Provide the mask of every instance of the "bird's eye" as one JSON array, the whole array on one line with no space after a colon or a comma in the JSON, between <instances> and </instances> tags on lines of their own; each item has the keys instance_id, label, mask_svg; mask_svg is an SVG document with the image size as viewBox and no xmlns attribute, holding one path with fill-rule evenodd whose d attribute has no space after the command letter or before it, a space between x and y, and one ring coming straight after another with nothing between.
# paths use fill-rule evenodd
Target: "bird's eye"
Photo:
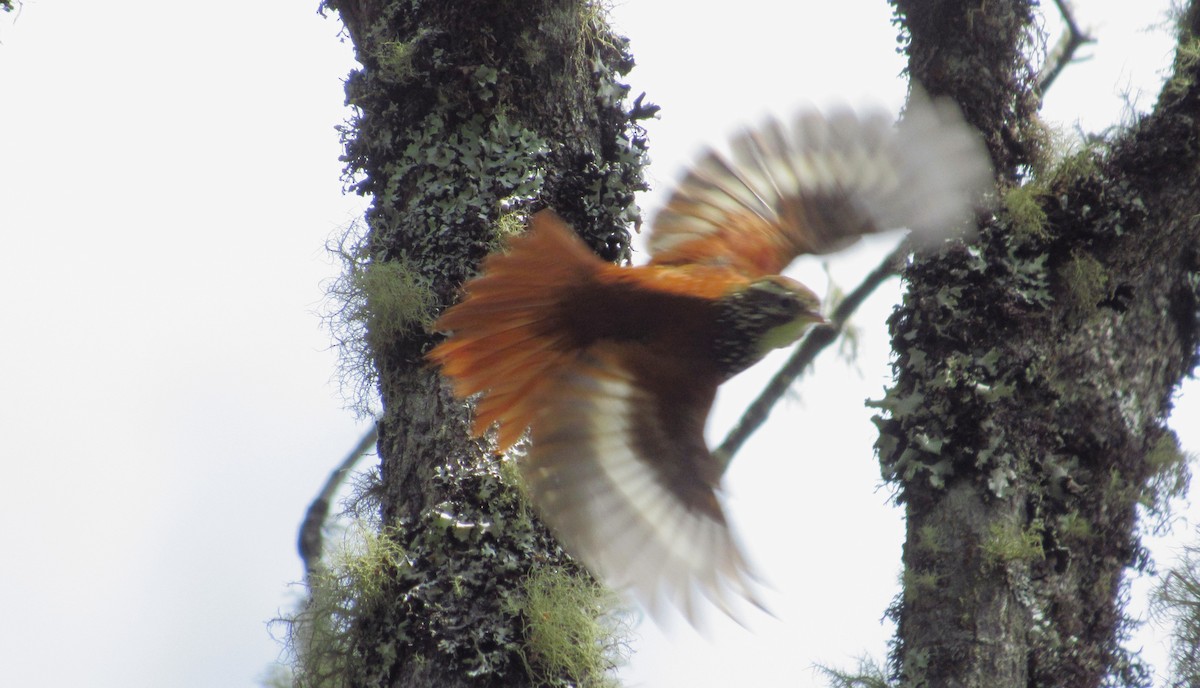
<instances>
[{"instance_id":1,"label":"bird's eye","mask_svg":"<svg viewBox=\"0 0 1200 688\"><path fill-rule=\"evenodd\" d=\"M781 295L778 300L777 304L780 310L785 311L790 311L795 309L796 304L795 299L788 295Z\"/></svg>"}]
</instances>

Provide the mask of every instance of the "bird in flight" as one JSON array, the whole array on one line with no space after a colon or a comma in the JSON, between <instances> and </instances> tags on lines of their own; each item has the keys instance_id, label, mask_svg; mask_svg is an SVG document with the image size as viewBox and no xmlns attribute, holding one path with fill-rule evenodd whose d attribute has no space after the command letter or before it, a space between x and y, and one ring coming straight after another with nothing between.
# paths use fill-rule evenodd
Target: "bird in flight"
<instances>
[{"instance_id":1,"label":"bird in flight","mask_svg":"<svg viewBox=\"0 0 1200 688\"><path fill-rule=\"evenodd\" d=\"M688 170L650 226L648 265L622 268L597 258L552 209L533 214L527 231L484 261L481 275L465 285L466 298L443 314L434 327L451 334L427 356L440 367L460 399L479 394L473 430L480 435L496 424L499 449L508 449L530 429L530 447L518 462L536 508L567 549L613 588L628 590L657 615L666 601L694 622L702 598L736 619L743 600L759 606L753 578L719 498L722 466L711 454L702 435L718 386L776 348L794 343L811 325L824 322L818 297L804 285L780 274L798 255L836 252L868 233L903 227L929 242L966 229L991 178L986 150L952 101L932 101L915 89L900 124L886 111L803 111L788 127L774 119L731 140L731 157L708 151Z\"/></svg>"}]
</instances>

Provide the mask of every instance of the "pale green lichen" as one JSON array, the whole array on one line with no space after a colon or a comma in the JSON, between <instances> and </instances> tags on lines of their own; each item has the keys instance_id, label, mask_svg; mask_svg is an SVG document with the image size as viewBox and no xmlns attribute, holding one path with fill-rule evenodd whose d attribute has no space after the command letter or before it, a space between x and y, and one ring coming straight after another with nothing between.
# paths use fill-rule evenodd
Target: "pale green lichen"
<instances>
[{"instance_id":1,"label":"pale green lichen","mask_svg":"<svg viewBox=\"0 0 1200 688\"><path fill-rule=\"evenodd\" d=\"M365 301L360 315L366 322L369 339L384 343L410 333L423 330L432 324L435 298L427 279L404 259L381 262L371 262L357 276Z\"/></svg>"},{"instance_id":2,"label":"pale green lichen","mask_svg":"<svg viewBox=\"0 0 1200 688\"><path fill-rule=\"evenodd\" d=\"M509 239L522 233L526 227L526 216L518 212L504 212L497 217L495 224L495 233L497 241L497 248L500 248L507 244Z\"/></svg>"},{"instance_id":3,"label":"pale green lichen","mask_svg":"<svg viewBox=\"0 0 1200 688\"><path fill-rule=\"evenodd\" d=\"M611 688L619 685L611 671L622 661L625 647L624 621L616 610L616 600L613 594L595 581L571 572L548 566L534 569L525 580L522 595L511 604L524 621L526 642L520 651L529 675L537 687Z\"/></svg>"},{"instance_id":4,"label":"pale green lichen","mask_svg":"<svg viewBox=\"0 0 1200 688\"><path fill-rule=\"evenodd\" d=\"M390 41L382 44L376 55L379 66L379 74L384 80L395 83L403 83L412 79L417 74L414 65L414 59L416 40L411 41Z\"/></svg>"},{"instance_id":5,"label":"pale green lichen","mask_svg":"<svg viewBox=\"0 0 1200 688\"><path fill-rule=\"evenodd\" d=\"M328 305L323 315L325 326L330 330L340 355L340 375L349 405L363 416L376 416L373 402L376 380L375 355L382 348L406 335L423 332L432 324L436 300L428 279L403 258L386 261L374 261L368 254L360 225L356 223L348 227L340 237L330 243L328 249L342 264L342 274L327 286Z\"/></svg>"},{"instance_id":6,"label":"pale green lichen","mask_svg":"<svg viewBox=\"0 0 1200 688\"><path fill-rule=\"evenodd\" d=\"M308 596L299 611L276 621L285 625L288 651L291 656L291 667L277 669L268 678L272 685L303 686L307 688L337 688L354 684L361 665L354 652L353 626L366 612L385 600L387 587L398 571L410 566L407 556L390 529L381 534L366 528L355 528L347 534L341 548L330 554L325 565L311 574L308 580Z\"/></svg>"},{"instance_id":7,"label":"pale green lichen","mask_svg":"<svg viewBox=\"0 0 1200 688\"><path fill-rule=\"evenodd\" d=\"M367 213L371 235L344 243L346 271L335 287L337 337L364 398L374 397L377 378L384 395L407 389L403 382L436 338L426 329L434 307L452 304L462 282L478 272L479 262L508 235L522 230L527 213L549 202L599 235L588 238L594 247L636 215L635 192L646 187L641 176L646 141L624 101L628 88L616 80L633 66L624 39L608 34L597 3L574 3L537 12L535 22L515 22L518 33L484 30L477 34L460 31L461 13L473 11L456 3L388 3L365 10L351 3L325 2L343 12L363 63L347 80L347 99L355 109L354 120L342 128L348 187L374 201ZM356 606L352 638L360 671L372 673L353 685L392 685L418 665L439 674L470 677L479 683L525 685L526 662L546 685L587 685L586 662L560 662L561 677L544 658L562 656L525 637L538 627L504 605L526 598L531 567L548 567L593 586L530 514L507 461L498 462L482 447L465 458L452 451L430 477L416 470L426 504L384 493L383 510L400 514L403 531L396 536L413 564L396 570L382 603ZM423 430L400 432L422 446L381 444L385 473L404 474L408 466L429 466ZM410 419L385 416L383 426L395 428ZM522 50L537 56L532 66L519 59ZM390 413L403 406L387 398Z\"/></svg>"}]
</instances>

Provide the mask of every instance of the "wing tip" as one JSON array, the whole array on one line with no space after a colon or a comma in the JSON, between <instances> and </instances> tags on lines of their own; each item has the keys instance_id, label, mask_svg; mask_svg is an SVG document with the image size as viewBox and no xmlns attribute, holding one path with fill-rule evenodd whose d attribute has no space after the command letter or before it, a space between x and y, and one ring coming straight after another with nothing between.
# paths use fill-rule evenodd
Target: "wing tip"
<instances>
[{"instance_id":1,"label":"wing tip","mask_svg":"<svg viewBox=\"0 0 1200 688\"><path fill-rule=\"evenodd\" d=\"M839 251L863 233L906 228L926 242L973 231L968 221L989 205L986 193L992 182L991 161L979 133L967 122L956 103L946 98L931 98L915 84L904 117L898 127L891 113L882 109L801 110L788 127L773 119L732 139L730 159L710 150L701 155L676 186L663 209L656 214L648 242L654 261L673 263L711 259L714 252L734 253L726 258L753 271L768 267L782 269L798 254ZM749 244L772 247L767 263L737 254L738 248Z\"/></svg>"}]
</instances>

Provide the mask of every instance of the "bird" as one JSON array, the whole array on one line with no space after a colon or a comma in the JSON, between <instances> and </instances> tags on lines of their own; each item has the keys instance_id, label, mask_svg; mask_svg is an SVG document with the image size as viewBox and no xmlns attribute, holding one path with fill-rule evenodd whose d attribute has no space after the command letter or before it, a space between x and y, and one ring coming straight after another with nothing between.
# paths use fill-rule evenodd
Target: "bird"
<instances>
[{"instance_id":1,"label":"bird","mask_svg":"<svg viewBox=\"0 0 1200 688\"><path fill-rule=\"evenodd\" d=\"M484 260L480 275L464 284L465 297L438 317L432 329L449 335L426 355L443 373L457 398L477 397L472 431L480 437L495 425L499 451L510 449L529 431L528 452L517 460L533 504L567 551L612 588L625 591L658 618L673 607L693 623L708 605L740 620L747 606L762 608L759 574L749 565L724 507L721 486L723 467L706 446L704 429L718 386L777 348L790 345L811 327L825 322L816 293L781 272L798 256L841 251L865 234L907 227L919 242L933 243L956 232L968 232L992 175L985 148L952 100L929 98L914 86L901 122L885 109L803 110L788 125L772 118L731 138L729 155L709 149L687 170L649 226L647 265L627 267L606 262L593 253L553 209L533 213L524 232Z\"/></svg>"}]
</instances>

